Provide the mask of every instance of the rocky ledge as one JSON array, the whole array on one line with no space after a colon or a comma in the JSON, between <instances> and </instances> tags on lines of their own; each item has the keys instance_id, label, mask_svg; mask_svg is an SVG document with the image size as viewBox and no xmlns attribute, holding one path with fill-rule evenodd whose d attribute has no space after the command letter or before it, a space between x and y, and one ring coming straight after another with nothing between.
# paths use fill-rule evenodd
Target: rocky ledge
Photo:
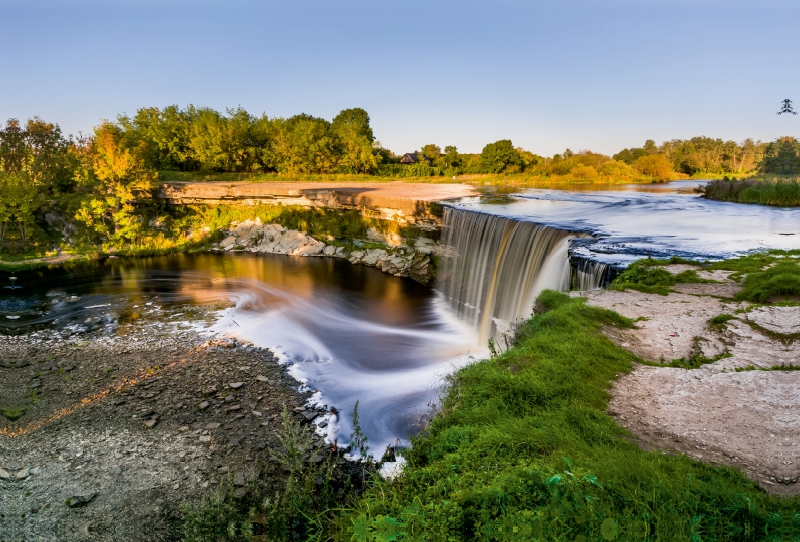
<instances>
[{"instance_id":1,"label":"rocky ledge","mask_svg":"<svg viewBox=\"0 0 800 542\"><path fill-rule=\"evenodd\" d=\"M447 256L446 249L428 239L420 238L409 244L399 238L387 239L376 232L371 232L370 239L365 241L357 240L345 243L329 238L329 245L299 230L288 229L278 224L262 224L258 219L254 221L249 220L234 225L231 229L224 232L226 236L221 242L212 246L212 250L228 252L233 251L245 251L259 253L280 254L307 257L332 257L346 259L355 264L361 264L377 268L386 273L401 277L409 277L416 281L426 285L432 284L435 277L435 265L431 256ZM386 240L398 243L394 246L387 244Z\"/></svg>"}]
</instances>

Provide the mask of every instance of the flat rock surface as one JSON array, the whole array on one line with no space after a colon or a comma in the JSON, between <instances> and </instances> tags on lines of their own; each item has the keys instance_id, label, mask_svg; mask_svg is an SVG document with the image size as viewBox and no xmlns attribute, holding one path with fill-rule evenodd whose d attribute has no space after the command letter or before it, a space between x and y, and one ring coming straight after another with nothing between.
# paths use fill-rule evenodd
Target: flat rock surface
<instances>
[{"instance_id":1,"label":"flat rock surface","mask_svg":"<svg viewBox=\"0 0 800 542\"><path fill-rule=\"evenodd\" d=\"M677 285L681 292L663 296L632 291L581 292L591 305L609 308L637 321L635 330L603 329L611 340L648 361L668 361L688 357L696 343L708 359L721 353L729 356L695 369L636 365L631 373L620 377L612 386L609 412L641 442L665 451L682 453L705 462L737 467L771 494L794 495L800 493L800 430L800 370L767 370L800 366L800 356L793 337L800 323L800 307L764 307L736 314L747 305L713 297L727 291L726 298L733 295L741 288L720 271L706 276L700 271L700 277L718 279L722 284ZM712 317L723 313L736 315L720 330L709 329L708 323ZM678 273L684 269L669 269Z\"/></svg>"}]
</instances>

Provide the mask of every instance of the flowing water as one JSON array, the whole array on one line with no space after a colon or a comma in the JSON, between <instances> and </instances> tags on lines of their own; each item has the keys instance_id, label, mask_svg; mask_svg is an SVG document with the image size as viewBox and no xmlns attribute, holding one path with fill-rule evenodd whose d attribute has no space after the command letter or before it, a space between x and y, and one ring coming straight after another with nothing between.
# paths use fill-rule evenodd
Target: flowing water
<instances>
[{"instance_id":1,"label":"flowing water","mask_svg":"<svg viewBox=\"0 0 800 542\"><path fill-rule=\"evenodd\" d=\"M535 295L544 288L596 288L608 280L610 270L642 256L679 256L716 260L760 248L800 249L800 209L781 209L707 201L690 192L696 181L654 186L615 187L612 191L523 190L499 206L477 197L462 200L445 209L442 239L455 256L441 265L436 290L339 259L240 254L119 259L18 273L13 281L8 273L0 273L0 335L52 328L113 331L121 323L133 323L140 317L175 322L196 320L199 306L219 309L209 331L228 333L276 351L292 366L292 372L312 389L321 403L338 406L346 415L359 400L363 428L377 454L396 438L406 439L426 416L442 377L474 356L485 356L486 339L507 324L530 314ZM350 431L348 414L342 420L343 442Z\"/></svg>"}]
</instances>

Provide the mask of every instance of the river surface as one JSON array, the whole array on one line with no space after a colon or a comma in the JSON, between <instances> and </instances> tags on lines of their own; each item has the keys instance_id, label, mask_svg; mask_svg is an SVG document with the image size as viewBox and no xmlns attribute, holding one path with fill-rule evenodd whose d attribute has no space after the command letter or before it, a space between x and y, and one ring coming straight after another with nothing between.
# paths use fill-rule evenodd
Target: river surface
<instances>
[{"instance_id":1,"label":"river surface","mask_svg":"<svg viewBox=\"0 0 800 542\"><path fill-rule=\"evenodd\" d=\"M339 407L343 413L342 442L348 442L352 409L357 400L364 430L376 455L397 438L406 441L428 414L442 378L473 355L483 357L486 353L473 322L457 314L441 293L411 281L339 259L237 254L229 255L177 255L153 258L115 259L18 273L16 282L0 271L0 334L18 334L34 329L113 330L142 318L191 323L202 332L222 332L275 350L309 388L318 391L318 402ZM455 206L547 225L584 234L570 237L573 251L600 262L622 264L645 255L719 259L761 248L800 249L800 208L782 209L703 200L691 191L698 180L658 185L640 185L570 190L524 189L502 204L489 204L482 198L466 198ZM214 309L214 322L197 322L197 307Z\"/></svg>"},{"instance_id":2,"label":"river surface","mask_svg":"<svg viewBox=\"0 0 800 542\"><path fill-rule=\"evenodd\" d=\"M119 326L143 319L173 323L185 321L203 331L231 334L262 347L269 347L292 366L291 373L319 392L316 398L320 403L337 406L342 412L342 442L349 442L351 413L357 400L364 430L376 455L399 436L404 442L428 414L440 379L475 350L469 329L453 317L436 292L413 281L390 276L374 268L354 265L342 259L241 254L229 255L176 255L150 258L114 259L18 273L14 283L0 272L0 333L14 334L33 329L44 330L55 327L78 332L88 330L114 332ZM210 325L196 322L208 312L192 310L202 306L215 309L215 322Z\"/></svg>"},{"instance_id":3,"label":"river surface","mask_svg":"<svg viewBox=\"0 0 800 542\"><path fill-rule=\"evenodd\" d=\"M600 188L590 185L572 187L568 190L556 189L526 189L514 194L511 202L502 204L484 204L485 198L466 198L457 203L458 207L549 225L558 228L589 233L594 238L577 241L573 248L576 253L604 263L624 265L643 257L669 257L675 255L693 259L712 260L725 259L762 248L800 249L800 208L782 208L714 201L702 198L692 190L706 181L691 180L649 185L608 185Z\"/></svg>"}]
</instances>

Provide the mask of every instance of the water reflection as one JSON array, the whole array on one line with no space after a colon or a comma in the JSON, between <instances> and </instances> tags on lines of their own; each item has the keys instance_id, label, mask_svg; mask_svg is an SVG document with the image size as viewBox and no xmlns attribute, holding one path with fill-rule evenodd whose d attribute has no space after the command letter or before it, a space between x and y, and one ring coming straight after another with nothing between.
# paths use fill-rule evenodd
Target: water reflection
<instances>
[{"instance_id":1,"label":"water reflection","mask_svg":"<svg viewBox=\"0 0 800 542\"><path fill-rule=\"evenodd\" d=\"M16 290L0 289L0 333L14 334L33 329L64 328L113 330L142 318L178 321L187 318L187 308L202 306L227 307L213 329L278 351L294 366L293 372L313 389L321 390L320 400L348 413L359 399L362 425L377 452L396 437L407 437L433 397L438 379L456 364L463 363L473 341L470 332L453 320L435 292L412 281L387 275L377 270L336 259L243 254L239 255L177 255L165 257L109 260L19 273ZM344 442L350 431L346 415L341 428ZM0 283L9 284L8 276L0 275Z\"/></svg>"}]
</instances>

